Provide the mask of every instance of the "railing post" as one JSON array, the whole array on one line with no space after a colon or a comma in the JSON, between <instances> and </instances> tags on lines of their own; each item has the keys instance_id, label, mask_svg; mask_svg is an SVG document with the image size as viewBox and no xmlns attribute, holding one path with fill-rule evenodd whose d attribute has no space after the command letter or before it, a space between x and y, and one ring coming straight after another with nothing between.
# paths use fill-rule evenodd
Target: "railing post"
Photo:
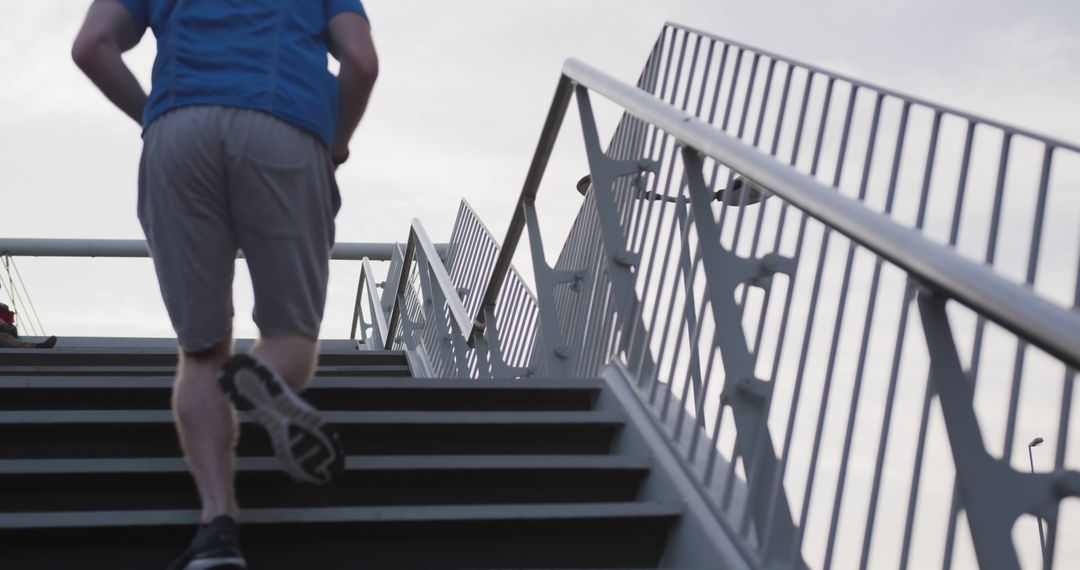
<instances>
[{"instance_id":1,"label":"railing post","mask_svg":"<svg viewBox=\"0 0 1080 570\"><path fill-rule=\"evenodd\" d=\"M716 330L714 334L724 368L724 384L720 400L730 406L738 433L735 454L741 456L745 465L756 464L758 477L747 481L759 540L771 546L768 556L788 553L795 540L795 526L782 484L778 479L782 475L783 467L776 454L765 420L771 395L771 386L754 375L754 363L742 326L741 312L735 301L735 289L760 273L760 263L739 257L722 246L719 228L714 219L711 206L715 196L706 185L703 173L704 165L698 151L684 146L682 153L694 223L697 229L706 279L707 292Z\"/></svg>"},{"instance_id":2,"label":"railing post","mask_svg":"<svg viewBox=\"0 0 1080 570\"><path fill-rule=\"evenodd\" d=\"M528 233L537 292L537 299L540 316L540 335L548 373L555 377L566 377L573 368L576 351L567 345L562 331L553 293L557 282L554 271L546 260L535 207L532 203L522 205L523 213Z\"/></svg>"},{"instance_id":3,"label":"railing post","mask_svg":"<svg viewBox=\"0 0 1080 570\"><path fill-rule=\"evenodd\" d=\"M589 96L588 90L581 86L576 86L576 96L597 209L603 243L606 254L606 265L616 301L614 305L623 333L619 341L625 343L628 338L634 342L622 349L645 360L643 368L653 370L655 365L646 345L644 335L631 334L632 327L644 328L637 307L640 302L634 289L635 270L640 264L640 256L628 250L625 229L620 222L614 195L615 183L619 178L640 173L642 169L642 162L635 160L614 160L605 154L601 145Z\"/></svg>"}]
</instances>

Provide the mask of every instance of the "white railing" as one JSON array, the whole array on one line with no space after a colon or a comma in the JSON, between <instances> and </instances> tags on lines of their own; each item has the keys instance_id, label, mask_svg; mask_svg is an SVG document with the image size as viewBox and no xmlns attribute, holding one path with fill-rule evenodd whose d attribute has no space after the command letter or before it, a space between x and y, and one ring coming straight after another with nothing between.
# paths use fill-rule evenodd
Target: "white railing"
<instances>
[{"instance_id":1,"label":"white railing","mask_svg":"<svg viewBox=\"0 0 1080 570\"><path fill-rule=\"evenodd\" d=\"M625 378L694 481L696 494L732 539L731 561L755 567L982 567L1063 566L1080 557L1075 541L1056 540L1080 531L1080 522L1061 509L1063 499L1080 496L1073 391L1080 354L1080 304L1076 146L897 93L686 28L666 26L635 89L577 61L567 62L511 224L496 258L488 234L464 206L451 248L446 264L430 255L405 264L386 343L423 353L437 374L485 378L528 375ZM535 200L558 132L575 96L585 140L592 184L554 267L545 263ZM1052 472L1027 473L1027 456L1014 444L1020 434L1045 436L1057 449ZM605 151L601 145L589 93L600 94L626 113ZM510 264L519 240L527 230L538 296L529 295ZM499 359L508 340L527 361ZM1036 518L1046 520L1047 546L1035 542ZM1055 237L1052 253L1040 247L1046 235ZM455 242L474 249L454 254Z\"/></svg>"}]
</instances>

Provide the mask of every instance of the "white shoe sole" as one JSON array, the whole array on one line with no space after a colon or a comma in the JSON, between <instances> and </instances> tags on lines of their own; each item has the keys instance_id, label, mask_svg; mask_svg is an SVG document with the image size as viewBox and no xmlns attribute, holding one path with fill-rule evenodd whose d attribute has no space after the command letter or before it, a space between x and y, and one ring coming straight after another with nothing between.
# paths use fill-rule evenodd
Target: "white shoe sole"
<instances>
[{"instance_id":1,"label":"white shoe sole","mask_svg":"<svg viewBox=\"0 0 1080 570\"><path fill-rule=\"evenodd\" d=\"M248 355L235 355L226 362L219 378L219 384L237 408L263 427L269 435L276 455L286 472L297 481L320 485L328 483L344 466L344 455L338 434L326 423L317 410L305 401L271 370L255 358Z\"/></svg>"}]
</instances>

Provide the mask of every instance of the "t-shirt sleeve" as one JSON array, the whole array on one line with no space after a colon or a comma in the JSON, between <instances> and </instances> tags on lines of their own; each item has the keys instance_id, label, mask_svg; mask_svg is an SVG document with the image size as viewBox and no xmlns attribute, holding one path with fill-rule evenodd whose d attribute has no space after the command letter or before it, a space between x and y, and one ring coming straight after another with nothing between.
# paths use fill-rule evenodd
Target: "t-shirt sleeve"
<instances>
[{"instance_id":1,"label":"t-shirt sleeve","mask_svg":"<svg viewBox=\"0 0 1080 570\"><path fill-rule=\"evenodd\" d=\"M128 10L132 17L138 35L141 36L149 26L149 11L148 0L111 0L117 2Z\"/></svg>"},{"instance_id":2,"label":"t-shirt sleeve","mask_svg":"<svg viewBox=\"0 0 1080 570\"><path fill-rule=\"evenodd\" d=\"M325 0L326 4L327 21L340 13L347 12L357 13L366 19L368 19L366 12L360 0ZM139 0L122 0L126 2Z\"/></svg>"}]
</instances>

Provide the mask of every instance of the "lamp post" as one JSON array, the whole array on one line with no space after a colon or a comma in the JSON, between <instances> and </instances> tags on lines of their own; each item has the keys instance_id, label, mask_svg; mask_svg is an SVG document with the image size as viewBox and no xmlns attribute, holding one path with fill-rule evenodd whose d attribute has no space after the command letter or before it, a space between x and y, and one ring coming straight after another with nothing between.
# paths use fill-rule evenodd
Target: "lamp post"
<instances>
[{"instance_id":1,"label":"lamp post","mask_svg":"<svg viewBox=\"0 0 1080 570\"><path fill-rule=\"evenodd\" d=\"M1030 470L1034 474L1034 468L1032 448L1041 444L1045 441L1040 437L1035 437L1028 445ZM1041 517L1037 517L1037 521L1041 548L1042 555L1045 556L1045 540Z\"/></svg>"}]
</instances>

